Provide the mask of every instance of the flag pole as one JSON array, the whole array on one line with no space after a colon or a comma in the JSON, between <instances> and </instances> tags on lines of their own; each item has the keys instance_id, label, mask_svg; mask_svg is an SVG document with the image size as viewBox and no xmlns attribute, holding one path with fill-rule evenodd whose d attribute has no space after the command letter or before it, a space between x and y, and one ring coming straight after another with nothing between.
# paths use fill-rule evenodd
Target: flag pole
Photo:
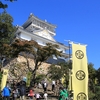
<instances>
[{"instance_id":1,"label":"flag pole","mask_svg":"<svg viewBox=\"0 0 100 100\"><path fill-rule=\"evenodd\" d=\"M72 65L71 66L70 70L70 74L69 74L71 79L70 80L71 84L70 82L71 86L71 90L70 91L71 95L70 96L71 100L73 100L73 95L72 82ZM72 41L68 40L69 52L69 67L71 63L72 64L71 61L71 43L70 42Z\"/></svg>"},{"instance_id":2,"label":"flag pole","mask_svg":"<svg viewBox=\"0 0 100 100\"><path fill-rule=\"evenodd\" d=\"M72 64L70 69L71 59L71 47L72 41L68 40L64 40L68 42L69 52L68 51L69 55L68 57L69 59L69 71L70 83L70 92L69 90L70 94L70 99L73 100L73 96L72 83Z\"/></svg>"}]
</instances>

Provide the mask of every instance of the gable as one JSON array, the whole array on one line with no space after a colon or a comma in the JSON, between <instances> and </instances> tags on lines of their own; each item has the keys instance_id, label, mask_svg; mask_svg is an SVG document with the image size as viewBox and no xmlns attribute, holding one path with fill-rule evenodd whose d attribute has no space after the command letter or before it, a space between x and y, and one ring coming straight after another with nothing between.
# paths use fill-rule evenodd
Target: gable
<instances>
[{"instance_id":1,"label":"gable","mask_svg":"<svg viewBox=\"0 0 100 100\"><path fill-rule=\"evenodd\" d=\"M51 36L47 30L43 30L41 31L33 33L37 35L38 35L47 39L55 41L53 37Z\"/></svg>"}]
</instances>

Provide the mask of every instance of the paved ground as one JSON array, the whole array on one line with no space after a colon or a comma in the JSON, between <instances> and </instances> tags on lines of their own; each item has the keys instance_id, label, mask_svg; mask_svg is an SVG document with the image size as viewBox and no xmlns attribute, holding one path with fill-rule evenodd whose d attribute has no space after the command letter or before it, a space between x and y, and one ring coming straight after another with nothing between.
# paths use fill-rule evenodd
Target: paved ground
<instances>
[{"instance_id":1,"label":"paved ground","mask_svg":"<svg viewBox=\"0 0 100 100\"><path fill-rule=\"evenodd\" d=\"M48 96L48 100L58 100L58 96L56 96L54 92L53 92L49 89L47 89ZM38 93L36 92L40 93L41 96L43 96L44 92L42 88L38 89L40 88L34 88L35 93ZM40 100L45 100L42 98L40 98ZM27 100L29 100L28 97ZM35 100L35 99L36 98L32 99Z\"/></svg>"},{"instance_id":2,"label":"paved ground","mask_svg":"<svg viewBox=\"0 0 100 100\"><path fill-rule=\"evenodd\" d=\"M47 89L48 96L48 100L58 100L58 96L52 91L51 90L51 85L49 85ZM40 88L33 88L35 93L40 93L41 97L43 97L44 92L42 87ZM24 97L27 98L24 100L29 100L28 96ZM38 99L41 100L45 100L42 98ZM36 100L34 96L33 100ZM19 99L20 98L16 99L19 100ZM4 100L2 99L0 99L0 100ZM10 100L12 100L11 98Z\"/></svg>"},{"instance_id":3,"label":"paved ground","mask_svg":"<svg viewBox=\"0 0 100 100\"><path fill-rule=\"evenodd\" d=\"M59 100L55 97L48 97L48 100ZM45 100L42 98L38 99L41 100ZM25 100L30 100L28 98ZM36 100L34 97L33 100Z\"/></svg>"}]
</instances>

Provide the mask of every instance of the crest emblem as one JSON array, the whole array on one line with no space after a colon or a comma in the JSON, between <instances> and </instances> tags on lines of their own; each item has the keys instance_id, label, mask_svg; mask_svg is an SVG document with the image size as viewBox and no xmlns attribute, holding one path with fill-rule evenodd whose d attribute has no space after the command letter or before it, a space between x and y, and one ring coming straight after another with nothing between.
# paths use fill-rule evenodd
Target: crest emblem
<instances>
[{"instance_id":1,"label":"crest emblem","mask_svg":"<svg viewBox=\"0 0 100 100\"><path fill-rule=\"evenodd\" d=\"M76 78L79 80L83 80L85 77L85 72L81 70L80 70L76 72Z\"/></svg>"},{"instance_id":2,"label":"crest emblem","mask_svg":"<svg viewBox=\"0 0 100 100\"><path fill-rule=\"evenodd\" d=\"M87 97L85 93L82 92L77 95L77 100L87 100Z\"/></svg>"},{"instance_id":3,"label":"crest emblem","mask_svg":"<svg viewBox=\"0 0 100 100\"><path fill-rule=\"evenodd\" d=\"M7 72L2 73L5 75L7 75Z\"/></svg>"},{"instance_id":4,"label":"crest emblem","mask_svg":"<svg viewBox=\"0 0 100 100\"><path fill-rule=\"evenodd\" d=\"M76 58L81 59L84 57L84 53L80 50L77 50L75 53Z\"/></svg>"}]
</instances>

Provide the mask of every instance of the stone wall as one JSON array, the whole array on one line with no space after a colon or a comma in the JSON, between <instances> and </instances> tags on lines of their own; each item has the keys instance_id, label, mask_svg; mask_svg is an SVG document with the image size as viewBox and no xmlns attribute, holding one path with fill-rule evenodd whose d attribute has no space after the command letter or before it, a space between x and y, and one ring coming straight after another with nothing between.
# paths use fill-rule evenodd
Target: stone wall
<instances>
[{"instance_id":1,"label":"stone wall","mask_svg":"<svg viewBox=\"0 0 100 100\"><path fill-rule=\"evenodd\" d=\"M38 73L43 74L47 74L48 68L51 64L46 63L42 63L42 65L40 65L37 71ZM34 69L34 64L35 66L34 61L34 60L30 58L28 59L30 68ZM19 56L17 59L17 62L21 63L22 62L26 62L26 60L23 56ZM25 67L27 67L26 65Z\"/></svg>"},{"instance_id":2,"label":"stone wall","mask_svg":"<svg viewBox=\"0 0 100 100\"><path fill-rule=\"evenodd\" d=\"M19 76L21 80L22 79L24 75L26 78L28 70L26 63L27 60L22 56L19 55L18 58L11 60L11 62L9 63L4 67L1 69L6 69L4 68L9 69L8 80L16 79L17 76L17 79ZM48 70L48 68L51 64L46 63L42 63L39 67L37 71L37 74L47 74ZM34 64L35 66L34 61L34 60L30 58L28 58L30 68L34 69ZM16 75L16 77L14 76L11 72L11 71L15 71L14 72Z\"/></svg>"}]
</instances>

